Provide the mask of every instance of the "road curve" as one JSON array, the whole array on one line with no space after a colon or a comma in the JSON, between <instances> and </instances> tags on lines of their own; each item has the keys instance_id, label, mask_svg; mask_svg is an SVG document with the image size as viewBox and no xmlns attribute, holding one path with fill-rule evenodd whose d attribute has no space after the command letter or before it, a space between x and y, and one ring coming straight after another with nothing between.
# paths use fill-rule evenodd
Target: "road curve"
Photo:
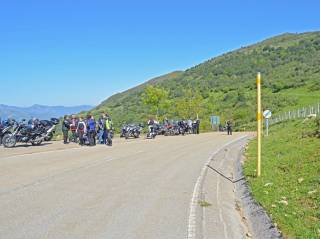
<instances>
[{"instance_id":1,"label":"road curve","mask_svg":"<svg viewBox=\"0 0 320 239\"><path fill-rule=\"evenodd\" d=\"M64 146L59 142L44 146L13 149L0 149L0 238L20 239L29 238L35 239L54 238L82 239L95 238L119 239L152 238L178 239L187 238L190 207L190 201L194 192L194 187L205 164L212 153L220 149L229 142L243 137L243 133L235 133L232 137L221 133L207 133L209 134L171 137L159 137L154 140L117 140L112 148L106 146L88 147L79 147L75 145Z\"/></svg>"}]
</instances>

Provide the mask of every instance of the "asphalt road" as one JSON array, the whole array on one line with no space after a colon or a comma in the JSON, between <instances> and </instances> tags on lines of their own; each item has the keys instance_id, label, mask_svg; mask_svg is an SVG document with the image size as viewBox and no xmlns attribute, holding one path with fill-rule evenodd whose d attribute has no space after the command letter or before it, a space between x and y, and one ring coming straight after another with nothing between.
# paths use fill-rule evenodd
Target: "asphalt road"
<instances>
[{"instance_id":1,"label":"asphalt road","mask_svg":"<svg viewBox=\"0 0 320 239\"><path fill-rule=\"evenodd\" d=\"M159 137L154 140L116 140L113 147L109 147L100 145L96 147L82 147L72 144L64 146L61 141L38 147L20 147L13 149L0 148L0 238L10 239L23 238L41 239L48 238L88 239L92 238L123 239L162 238L166 239L187 238L190 225L190 202L194 193L196 183L206 163L213 153L232 141L241 138L245 134L235 133L232 137L221 133L211 133L207 134L171 137ZM222 223L213 223L211 227L215 227L216 238L241 238L239 234L244 233L240 226L234 237L225 235ZM233 162L224 158L219 164L219 170L232 170ZM225 222L229 231L235 225L241 224L240 217L232 222ZM226 180L222 180L213 187L226 188L230 187ZM221 193L222 200L232 205L234 198L229 196L224 199ZM228 209L235 213L237 209L231 207ZM215 183L216 175L209 180ZM215 220L211 218L206 225ZM212 217L216 216L213 210Z\"/></svg>"}]
</instances>

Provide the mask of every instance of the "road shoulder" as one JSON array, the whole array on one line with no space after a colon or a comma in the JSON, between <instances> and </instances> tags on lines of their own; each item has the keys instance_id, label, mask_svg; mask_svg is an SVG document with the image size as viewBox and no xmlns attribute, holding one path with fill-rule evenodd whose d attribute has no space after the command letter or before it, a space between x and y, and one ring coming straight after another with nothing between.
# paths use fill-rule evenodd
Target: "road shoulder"
<instances>
[{"instance_id":1,"label":"road shoulder","mask_svg":"<svg viewBox=\"0 0 320 239\"><path fill-rule=\"evenodd\" d=\"M251 195L250 190L244 176L243 171L242 164L244 157L244 150L249 138L242 137L229 143L213 154L211 158L205 166L201 176L202 178L198 184L200 185L199 194L197 198L196 215L192 236L188 237L193 239L200 238L257 238L261 239L268 238L282 238L281 235L274 226L271 220L262 207L255 202Z\"/></svg>"},{"instance_id":2,"label":"road shoulder","mask_svg":"<svg viewBox=\"0 0 320 239\"><path fill-rule=\"evenodd\" d=\"M283 238L281 234L277 229L273 223L269 216L261 205L256 202L252 195L247 181L243 180L236 183L235 188L236 197L239 203L241 209L241 213L246 223L253 238L266 239L270 239ZM235 166L235 175L240 178L244 178L243 163L245 158L244 155L245 149L244 147L239 151Z\"/></svg>"}]
</instances>

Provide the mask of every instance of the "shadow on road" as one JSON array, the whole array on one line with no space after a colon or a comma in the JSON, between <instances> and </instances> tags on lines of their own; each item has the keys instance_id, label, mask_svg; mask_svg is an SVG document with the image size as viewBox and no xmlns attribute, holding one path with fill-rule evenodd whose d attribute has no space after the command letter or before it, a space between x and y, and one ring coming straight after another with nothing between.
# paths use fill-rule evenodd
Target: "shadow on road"
<instances>
[{"instance_id":1,"label":"shadow on road","mask_svg":"<svg viewBox=\"0 0 320 239\"><path fill-rule=\"evenodd\" d=\"M14 148L21 148L36 147L40 147L48 145L49 145L53 144L51 143L47 142L49 143L43 143L39 145L24 144L20 144L15 146Z\"/></svg>"}]
</instances>

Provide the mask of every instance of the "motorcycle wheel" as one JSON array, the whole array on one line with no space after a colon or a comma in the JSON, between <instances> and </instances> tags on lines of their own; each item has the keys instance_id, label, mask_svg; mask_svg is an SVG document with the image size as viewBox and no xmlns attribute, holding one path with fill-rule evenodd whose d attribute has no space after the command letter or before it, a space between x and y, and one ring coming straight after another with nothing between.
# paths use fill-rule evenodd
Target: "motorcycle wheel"
<instances>
[{"instance_id":1,"label":"motorcycle wheel","mask_svg":"<svg viewBox=\"0 0 320 239\"><path fill-rule=\"evenodd\" d=\"M126 141L129 137L129 133L126 133L125 136Z\"/></svg>"},{"instance_id":2,"label":"motorcycle wheel","mask_svg":"<svg viewBox=\"0 0 320 239\"><path fill-rule=\"evenodd\" d=\"M47 141L51 141L53 137L53 134L49 134L47 137L46 136L44 140Z\"/></svg>"},{"instance_id":3,"label":"motorcycle wheel","mask_svg":"<svg viewBox=\"0 0 320 239\"><path fill-rule=\"evenodd\" d=\"M6 135L2 138L2 140L3 146L7 148L11 148L15 146L16 144L16 137L12 135L8 134Z\"/></svg>"},{"instance_id":4,"label":"motorcycle wheel","mask_svg":"<svg viewBox=\"0 0 320 239\"><path fill-rule=\"evenodd\" d=\"M108 135L107 139L106 140L106 145L108 146L112 146L112 139L111 135Z\"/></svg>"},{"instance_id":5,"label":"motorcycle wheel","mask_svg":"<svg viewBox=\"0 0 320 239\"><path fill-rule=\"evenodd\" d=\"M30 143L34 146L38 146L41 145L41 144L43 140L43 139L40 138L40 140L38 137L33 141Z\"/></svg>"}]
</instances>

